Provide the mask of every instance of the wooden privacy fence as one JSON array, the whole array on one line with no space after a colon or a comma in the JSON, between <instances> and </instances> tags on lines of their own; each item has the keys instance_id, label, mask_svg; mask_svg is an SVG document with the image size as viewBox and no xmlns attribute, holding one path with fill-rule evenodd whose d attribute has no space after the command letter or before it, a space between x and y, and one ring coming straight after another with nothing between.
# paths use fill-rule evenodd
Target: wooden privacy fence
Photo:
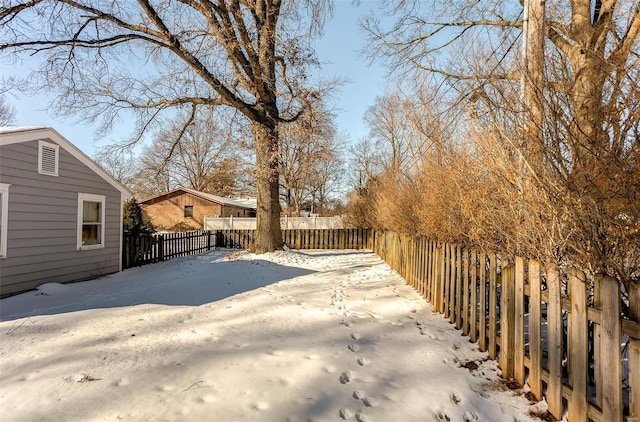
<instances>
[{"instance_id":1,"label":"wooden privacy fence","mask_svg":"<svg viewBox=\"0 0 640 422\"><path fill-rule=\"evenodd\" d=\"M426 239L385 231L374 231L373 236L373 250L380 256L441 313L446 317L493 359L497 358L504 378L514 378L521 386L526 382L537 399L545 397L550 411L557 420L561 418L566 407L570 422L591 420L599 422L621 421L640 422L640 324L622 318L620 288L616 280L606 276L586 277L584 273L573 269L564 271L554 264L543 265L538 262L517 257L512 260L500 255L432 242Z\"/></svg>"},{"instance_id":2,"label":"wooden privacy fence","mask_svg":"<svg viewBox=\"0 0 640 422\"><path fill-rule=\"evenodd\" d=\"M357 229L331 229L327 230L283 230L284 244L293 249L371 249L381 257L442 314L492 358L498 360L504 378L514 378L521 386L526 382L537 399L545 397L552 415L560 420L566 408L570 421L621 422L640 422L640 324L621 318L621 288L616 280L599 274L591 278L574 269L564 270L553 264L544 265L536 261L516 257L512 259L498 254L432 242L425 238L404 235L389 231ZM223 230L130 237L124 236L123 268L206 251L216 247L247 248L253 244L253 230Z\"/></svg>"},{"instance_id":3,"label":"wooden privacy fence","mask_svg":"<svg viewBox=\"0 0 640 422\"><path fill-rule=\"evenodd\" d=\"M147 235L135 235L127 234L123 235L122 263L123 269L162 261L176 257L197 254L217 248L237 248L246 249L250 248L254 240L254 230L212 230L210 231L195 231L180 233L171 233ZM293 249L353 249L372 248L371 239L371 230L363 229L319 229L297 230L283 230L283 239L286 245Z\"/></svg>"},{"instance_id":4,"label":"wooden privacy fence","mask_svg":"<svg viewBox=\"0 0 640 422\"><path fill-rule=\"evenodd\" d=\"M368 229L293 229L289 230L283 230L283 240L286 245L293 249L372 249L372 231Z\"/></svg>"},{"instance_id":5,"label":"wooden privacy fence","mask_svg":"<svg viewBox=\"0 0 640 422\"><path fill-rule=\"evenodd\" d=\"M181 233L145 234L132 235L125 233L123 236L122 259L122 265L123 269L162 261L177 257L201 253L212 249L216 247L216 240L217 233L212 231L192 231Z\"/></svg>"}]
</instances>

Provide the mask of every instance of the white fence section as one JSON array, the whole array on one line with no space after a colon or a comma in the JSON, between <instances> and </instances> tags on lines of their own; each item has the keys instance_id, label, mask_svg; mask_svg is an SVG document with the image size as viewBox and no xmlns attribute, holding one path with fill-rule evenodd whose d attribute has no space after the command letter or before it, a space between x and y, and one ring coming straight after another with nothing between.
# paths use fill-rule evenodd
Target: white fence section
<instances>
[{"instance_id":1,"label":"white fence section","mask_svg":"<svg viewBox=\"0 0 640 422\"><path fill-rule=\"evenodd\" d=\"M344 225L340 216L326 217L289 217L285 216L281 218L281 227L283 230L294 229L343 229ZM204 216L204 230L256 230L256 218L247 218L229 217L225 218Z\"/></svg>"}]
</instances>

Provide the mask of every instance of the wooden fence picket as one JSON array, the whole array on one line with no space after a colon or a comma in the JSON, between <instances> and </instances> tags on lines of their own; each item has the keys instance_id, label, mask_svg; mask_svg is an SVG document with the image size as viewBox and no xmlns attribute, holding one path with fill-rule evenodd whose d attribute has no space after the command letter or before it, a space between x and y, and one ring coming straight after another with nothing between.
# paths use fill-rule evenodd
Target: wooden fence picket
<instances>
[{"instance_id":1,"label":"wooden fence picket","mask_svg":"<svg viewBox=\"0 0 640 422\"><path fill-rule=\"evenodd\" d=\"M514 282L514 339L513 343L514 347L514 377L520 386L524 385L525 377L525 368L524 359L525 347L524 316L525 312L524 275L524 260L520 257L515 257L514 264L515 277Z\"/></svg>"},{"instance_id":2,"label":"wooden fence picket","mask_svg":"<svg viewBox=\"0 0 640 422\"><path fill-rule=\"evenodd\" d=\"M489 312L489 324L488 331L489 335L488 348L489 357L492 359L496 359L497 355L497 331L498 309L497 305L498 279L497 269L498 267L498 261L495 253L489 253L488 256L489 264L488 268L489 274L488 302Z\"/></svg>"},{"instance_id":3,"label":"wooden fence picket","mask_svg":"<svg viewBox=\"0 0 640 422\"><path fill-rule=\"evenodd\" d=\"M464 296L463 298L462 327L462 332L466 337L469 333L470 319L470 303L469 270L469 258L468 251L465 247L462 250L462 271L463 283L462 292Z\"/></svg>"},{"instance_id":4,"label":"wooden fence picket","mask_svg":"<svg viewBox=\"0 0 640 422\"><path fill-rule=\"evenodd\" d=\"M456 248L456 261L455 268L456 266L455 276L456 274L455 283L456 288L455 303L456 314L455 323L457 329L461 329L462 325L463 297L465 293L462 289L462 248L458 246Z\"/></svg>"},{"instance_id":5,"label":"wooden fence picket","mask_svg":"<svg viewBox=\"0 0 640 422\"><path fill-rule=\"evenodd\" d=\"M571 304L570 323L568 336L569 346L569 354L568 361L570 368L569 374L572 391L571 399L568 404L568 414L570 420L587 420L588 410L588 330L587 307L587 289L583 274L574 269L569 269L568 278Z\"/></svg>"},{"instance_id":6,"label":"wooden fence picket","mask_svg":"<svg viewBox=\"0 0 640 422\"><path fill-rule=\"evenodd\" d=\"M620 306L620 289L618 281L606 275L600 275L595 279L600 285L601 300L602 306L601 357L602 399L602 413L604 421L621 421L623 408L621 387L622 383L622 365L620 357L621 331Z\"/></svg>"},{"instance_id":7,"label":"wooden fence picket","mask_svg":"<svg viewBox=\"0 0 640 422\"><path fill-rule=\"evenodd\" d=\"M530 291L528 323L529 329L529 355L530 359L529 370L529 378L528 383L532 393L536 399L540 400L542 397L542 347L541 324L542 319L541 306L541 283L540 264L536 261L530 260L528 270Z\"/></svg>"},{"instance_id":8,"label":"wooden fence picket","mask_svg":"<svg viewBox=\"0 0 640 422\"><path fill-rule=\"evenodd\" d=\"M629 338L629 384L631 388L630 399L629 422L635 421L636 422L640 422L640 339L634 338Z\"/></svg>"},{"instance_id":9,"label":"wooden fence picket","mask_svg":"<svg viewBox=\"0 0 640 422\"><path fill-rule=\"evenodd\" d=\"M487 351L487 312L489 312L489 317L495 314L495 306L493 311L487 304L487 276L486 261L487 257L485 253L481 252L479 255L478 271L479 287L479 347L481 351ZM490 358L495 358L495 353L492 357L490 353Z\"/></svg>"},{"instance_id":10,"label":"wooden fence picket","mask_svg":"<svg viewBox=\"0 0 640 422\"><path fill-rule=\"evenodd\" d=\"M477 293L478 289L477 268L477 252L473 250L471 252L471 286L470 290L471 294L470 304L471 302L470 311L470 338L472 342L476 342L478 339L478 329L477 325L478 317L478 297Z\"/></svg>"},{"instance_id":11,"label":"wooden fence picket","mask_svg":"<svg viewBox=\"0 0 640 422\"><path fill-rule=\"evenodd\" d=\"M442 307L445 319L449 317L449 300L450 278L450 251L449 245L443 245L442 249L443 251L443 270L442 283L443 287L442 300Z\"/></svg>"},{"instance_id":12,"label":"wooden fence picket","mask_svg":"<svg viewBox=\"0 0 640 422\"><path fill-rule=\"evenodd\" d=\"M502 376L507 379L513 376L514 370L514 349L515 308L515 268L514 263L502 268L501 286L500 307L500 345L499 364L502 372Z\"/></svg>"},{"instance_id":13,"label":"wooden fence picket","mask_svg":"<svg viewBox=\"0 0 640 422\"><path fill-rule=\"evenodd\" d=\"M455 323L456 313L455 301L456 297L456 285L455 281L456 273L456 249L453 245L449 245L449 298L448 302L449 312L449 320L451 324Z\"/></svg>"},{"instance_id":14,"label":"wooden fence picket","mask_svg":"<svg viewBox=\"0 0 640 422\"><path fill-rule=\"evenodd\" d=\"M548 332L547 330L549 379L547 385L546 399L551 413L558 420L562 418L563 411L562 392L562 364L563 356L562 347L563 325L561 301L561 283L558 266L554 264L549 264L546 269L548 294L547 311L547 318Z\"/></svg>"}]
</instances>

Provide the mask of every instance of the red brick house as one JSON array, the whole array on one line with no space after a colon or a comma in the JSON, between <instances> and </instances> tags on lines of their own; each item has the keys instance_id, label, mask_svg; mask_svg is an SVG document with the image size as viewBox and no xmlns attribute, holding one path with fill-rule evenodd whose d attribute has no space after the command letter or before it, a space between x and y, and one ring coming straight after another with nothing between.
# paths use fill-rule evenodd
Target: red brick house
<instances>
[{"instance_id":1,"label":"red brick house","mask_svg":"<svg viewBox=\"0 0 640 422\"><path fill-rule=\"evenodd\" d=\"M203 230L204 215L211 217L256 217L256 199L238 199L226 198L181 187L168 192L160 194L138 201L142 208L144 217L151 219L159 229L175 231L194 230Z\"/></svg>"}]
</instances>

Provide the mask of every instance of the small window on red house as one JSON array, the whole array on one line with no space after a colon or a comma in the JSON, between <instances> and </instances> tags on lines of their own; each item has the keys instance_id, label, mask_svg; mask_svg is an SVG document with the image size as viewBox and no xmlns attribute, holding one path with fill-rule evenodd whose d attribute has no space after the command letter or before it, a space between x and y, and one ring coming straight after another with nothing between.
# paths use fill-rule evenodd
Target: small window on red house
<instances>
[{"instance_id":1,"label":"small window on red house","mask_svg":"<svg viewBox=\"0 0 640 422\"><path fill-rule=\"evenodd\" d=\"M192 218L193 216L193 205L185 205L184 208L184 217L187 218Z\"/></svg>"}]
</instances>

